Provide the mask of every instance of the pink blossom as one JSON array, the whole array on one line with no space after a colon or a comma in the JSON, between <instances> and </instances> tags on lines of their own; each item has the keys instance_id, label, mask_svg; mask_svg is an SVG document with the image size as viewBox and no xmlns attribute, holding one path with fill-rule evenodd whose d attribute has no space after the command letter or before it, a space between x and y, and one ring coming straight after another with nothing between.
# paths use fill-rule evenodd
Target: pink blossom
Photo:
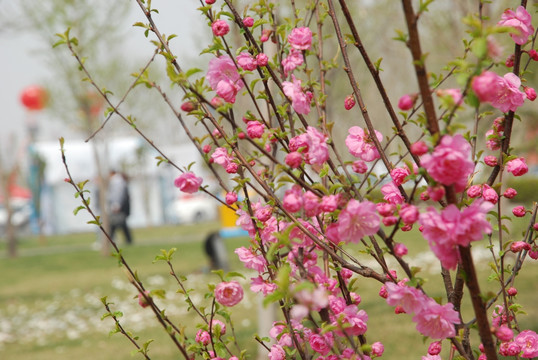
<instances>
[{"instance_id":1,"label":"pink blossom","mask_svg":"<svg viewBox=\"0 0 538 360\"><path fill-rule=\"evenodd\" d=\"M222 97L225 101L231 103L235 102L235 97L239 90L243 89L244 83L242 81L233 61L228 55L222 55L222 56L212 59L209 63L208 71L206 75L206 79L209 83L211 88L216 91L218 96Z\"/></svg>"},{"instance_id":2,"label":"pink blossom","mask_svg":"<svg viewBox=\"0 0 538 360\"><path fill-rule=\"evenodd\" d=\"M210 324L211 329L213 333L220 331L220 335L224 335L226 332L226 325L221 321L217 319L213 319Z\"/></svg>"},{"instance_id":3,"label":"pink blossom","mask_svg":"<svg viewBox=\"0 0 538 360\"><path fill-rule=\"evenodd\" d=\"M237 172L239 165L237 163L231 162L226 166L226 168L225 169L227 173L232 174L238 173Z\"/></svg>"},{"instance_id":4,"label":"pink blossom","mask_svg":"<svg viewBox=\"0 0 538 360\"><path fill-rule=\"evenodd\" d=\"M230 307L237 305L243 298L244 293L242 288L240 284L236 281L229 282L222 282L218 284L215 288L214 294L216 301L225 306Z\"/></svg>"},{"instance_id":5,"label":"pink blossom","mask_svg":"<svg viewBox=\"0 0 538 360\"><path fill-rule=\"evenodd\" d=\"M229 155L227 149L222 147L216 148L211 157L212 160L213 158L213 162L224 167L225 168L233 161L233 157Z\"/></svg>"},{"instance_id":6,"label":"pink blossom","mask_svg":"<svg viewBox=\"0 0 538 360\"><path fill-rule=\"evenodd\" d=\"M265 296L275 291L277 287L277 285L263 280L261 276L259 276L255 278L251 278L251 285L250 290L254 292L262 292L264 296Z\"/></svg>"},{"instance_id":7,"label":"pink blossom","mask_svg":"<svg viewBox=\"0 0 538 360\"><path fill-rule=\"evenodd\" d=\"M363 174L367 172L368 168L367 164L364 161L360 160L355 160L352 165L352 170L357 173L362 174Z\"/></svg>"},{"instance_id":8,"label":"pink blossom","mask_svg":"<svg viewBox=\"0 0 538 360\"><path fill-rule=\"evenodd\" d=\"M520 346L522 351L521 357L526 358L533 358L538 356L538 335L534 331L530 330L525 330L516 335L515 342Z\"/></svg>"},{"instance_id":9,"label":"pink blossom","mask_svg":"<svg viewBox=\"0 0 538 360\"><path fill-rule=\"evenodd\" d=\"M517 253L524 250L528 251L531 250L531 245L528 243L524 241L516 241L511 244L510 249L512 252Z\"/></svg>"},{"instance_id":10,"label":"pink blossom","mask_svg":"<svg viewBox=\"0 0 538 360\"><path fill-rule=\"evenodd\" d=\"M400 110L405 111L412 109L417 98L416 94L409 95L411 94L405 94L400 98L398 102L398 106Z\"/></svg>"},{"instance_id":11,"label":"pink blossom","mask_svg":"<svg viewBox=\"0 0 538 360\"><path fill-rule=\"evenodd\" d=\"M273 209L270 205L263 206L259 205L256 209L254 213L255 216L259 221L264 223L270 219L272 215Z\"/></svg>"},{"instance_id":12,"label":"pink blossom","mask_svg":"<svg viewBox=\"0 0 538 360\"><path fill-rule=\"evenodd\" d=\"M281 63L282 66L286 77L287 77L289 73L290 73L298 67L302 65L304 61L304 58L301 51L299 50L292 49L287 57L282 60Z\"/></svg>"},{"instance_id":13,"label":"pink blossom","mask_svg":"<svg viewBox=\"0 0 538 360\"><path fill-rule=\"evenodd\" d=\"M415 156L420 156L427 153L429 149L425 142L421 141L418 141L412 144L410 149L412 154L417 155Z\"/></svg>"},{"instance_id":14,"label":"pink blossom","mask_svg":"<svg viewBox=\"0 0 538 360\"><path fill-rule=\"evenodd\" d=\"M272 346L268 356L270 360L285 360L286 358L286 354L282 346L276 344Z\"/></svg>"},{"instance_id":15,"label":"pink blossom","mask_svg":"<svg viewBox=\"0 0 538 360\"><path fill-rule=\"evenodd\" d=\"M309 339L309 343L312 349L313 350L325 356L330 352L334 342L332 333L330 332L324 334L315 334L311 335Z\"/></svg>"},{"instance_id":16,"label":"pink blossom","mask_svg":"<svg viewBox=\"0 0 538 360\"><path fill-rule=\"evenodd\" d=\"M393 215L394 211L396 210L396 208L393 204L385 203L384 203L381 202L376 204L376 209L381 216L385 217Z\"/></svg>"},{"instance_id":17,"label":"pink blossom","mask_svg":"<svg viewBox=\"0 0 538 360\"><path fill-rule=\"evenodd\" d=\"M297 212L303 207L302 193L301 189L299 185L294 185L291 189L286 191L283 199L282 204L285 210L292 213Z\"/></svg>"},{"instance_id":18,"label":"pink blossom","mask_svg":"<svg viewBox=\"0 0 538 360\"><path fill-rule=\"evenodd\" d=\"M471 158L471 147L468 141L464 139L462 135L458 134L454 136L446 135L442 138L440 143L436 146L432 154L427 154L421 157L421 164L428 172L433 179L444 185L456 185L456 191L463 191L466 185L468 176L473 172L474 164Z\"/></svg>"},{"instance_id":19,"label":"pink blossom","mask_svg":"<svg viewBox=\"0 0 538 360\"><path fill-rule=\"evenodd\" d=\"M187 193L194 193L198 191L203 181L202 177L197 177L194 173L190 172L186 172L181 175L175 179L174 184L181 191Z\"/></svg>"},{"instance_id":20,"label":"pink blossom","mask_svg":"<svg viewBox=\"0 0 538 360\"><path fill-rule=\"evenodd\" d=\"M440 89L436 91L437 96L441 97L442 98L446 97L450 99L452 104L459 105L461 104L463 100L461 92L459 89Z\"/></svg>"},{"instance_id":21,"label":"pink blossom","mask_svg":"<svg viewBox=\"0 0 538 360\"><path fill-rule=\"evenodd\" d=\"M411 174L410 173L409 169L406 167L402 167L398 168L394 168L392 171L391 169L390 175L394 182L396 186L398 186L406 182L406 177Z\"/></svg>"},{"instance_id":22,"label":"pink blossom","mask_svg":"<svg viewBox=\"0 0 538 360\"><path fill-rule=\"evenodd\" d=\"M484 200L493 203L491 204L496 204L498 201L498 195L496 191L488 185L486 184L483 185L482 196Z\"/></svg>"},{"instance_id":23,"label":"pink blossom","mask_svg":"<svg viewBox=\"0 0 538 360\"><path fill-rule=\"evenodd\" d=\"M472 185L467 191L467 196L470 198L476 198L482 196L482 186L480 185Z\"/></svg>"},{"instance_id":24,"label":"pink blossom","mask_svg":"<svg viewBox=\"0 0 538 360\"><path fill-rule=\"evenodd\" d=\"M503 194L503 196L509 199L510 199L514 198L517 194L517 191L515 189L511 188L507 188Z\"/></svg>"},{"instance_id":25,"label":"pink blossom","mask_svg":"<svg viewBox=\"0 0 538 360\"><path fill-rule=\"evenodd\" d=\"M256 255L249 249L243 247L239 247L234 252L238 255L239 259L243 263L246 268L252 269L257 271L260 273L264 272L266 267L267 263L265 259L262 255Z\"/></svg>"},{"instance_id":26,"label":"pink blossom","mask_svg":"<svg viewBox=\"0 0 538 360\"><path fill-rule=\"evenodd\" d=\"M352 109L355 105L356 103L354 98L353 95L347 95L344 102L344 107L347 111L348 110Z\"/></svg>"},{"instance_id":27,"label":"pink blossom","mask_svg":"<svg viewBox=\"0 0 538 360\"><path fill-rule=\"evenodd\" d=\"M310 111L310 105L313 95L309 92L304 92L301 86L301 80L296 78L292 74L292 82L284 81L282 84L284 93L287 97L291 99L292 103L292 108L299 114L307 115Z\"/></svg>"},{"instance_id":28,"label":"pink blossom","mask_svg":"<svg viewBox=\"0 0 538 360\"><path fill-rule=\"evenodd\" d=\"M320 210L319 208L320 206L320 199L316 194L309 190L308 189L303 196L303 201L305 212L308 217L313 217L319 214Z\"/></svg>"},{"instance_id":29,"label":"pink blossom","mask_svg":"<svg viewBox=\"0 0 538 360\"><path fill-rule=\"evenodd\" d=\"M380 342L375 342L371 345L371 350L373 356L380 357L383 355L384 351L384 347L382 343Z\"/></svg>"},{"instance_id":30,"label":"pink blossom","mask_svg":"<svg viewBox=\"0 0 538 360\"><path fill-rule=\"evenodd\" d=\"M506 170L511 173L515 176L521 176L527 173L528 171L528 167L526 164L525 159L521 157L522 158L518 158L508 161L506 165Z\"/></svg>"},{"instance_id":31,"label":"pink blossom","mask_svg":"<svg viewBox=\"0 0 538 360\"><path fill-rule=\"evenodd\" d=\"M228 192L225 197L225 200L228 205L232 205L233 204L237 201L238 197L236 193L234 192Z\"/></svg>"},{"instance_id":32,"label":"pink blossom","mask_svg":"<svg viewBox=\"0 0 538 360\"><path fill-rule=\"evenodd\" d=\"M401 257L407 255L408 251L407 247L404 244L400 243L395 243L394 246L394 254L399 257Z\"/></svg>"},{"instance_id":33,"label":"pink blossom","mask_svg":"<svg viewBox=\"0 0 538 360\"><path fill-rule=\"evenodd\" d=\"M384 286L385 286L387 293L386 302L391 306L401 306L406 313L416 313L421 311L424 305L424 302L428 300L428 297L419 290L415 288L402 284L402 285L395 284L391 282L386 282Z\"/></svg>"},{"instance_id":34,"label":"pink blossom","mask_svg":"<svg viewBox=\"0 0 538 360\"><path fill-rule=\"evenodd\" d=\"M272 30L270 29L264 29L260 38L261 43L262 42L267 42L269 39L272 33Z\"/></svg>"},{"instance_id":35,"label":"pink blossom","mask_svg":"<svg viewBox=\"0 0 538 360\"><path fill-rule=\"evenodd\" d=\"M353 126L348 130L349 134L346 138L345 143L348 148L349 152L354 156L360 158L365 161L368 162L378 159L380 156L371 138L371 135L361 128L357 126ZM375 134L378 141L381 142L383 138L382 134L375 129Z\"/></svg>"},{"instance_id":36,"label":"pink blossom","mask_svg":"<svg viewBox=\"0 0 538 360\"><path fill-rule=\"evenodd\" d=\"M383 225L387 226L391 226L395 225L398 221L398 218L395 216L386 216L388 217L384 217L382 220Z\"/></svg>"},{"instance_id":37,"label":"pink blossom","mask_svg":"<svg viewBox=\"0 0 538 360\"><path fill-rule=\"evenodd\" d=\"M501 139L501 134L495 130L493 129L489 129L491 130L486 131L485 135L486 141L486 147L491 150L496 150L500 149Z\"/></svg>"},{"instance_id":38,"label":"pink blossom","mask_svg":"<svg viewBox=\"0 0 538 360\"><path fill-rule=\"evenodd\" d=\"M329 156L329 152L327 142L328 136L324 134L318 130L314 127L308 126L305 139L307 143L308 149L305 156L305 161L309 164L313 164L322 165L328 160Z\"/></svg>"},{"instance_id":39,"label":"pink blossom","mask_svg":"<svg viewBox=\"0 0 538 360\"><path fill-rule=\"evenodd\" d=\"M249 121L247 124L247 133L250 138L261 138L264 132L265 128L264 124L258 121Z\"/></svg>"},{"instance_id":40,"label":"pink blossom","mask_svg":"<svg viewBox=\"0 0 538 360\"><path fill-rule=\"evenodd\" d=\"M199 329L195 337L195 341L199 343L204 346L208 345L210 342L211 338L208 332L201 329Z\"/></svg>"},{"instance_id":41,"label":"pink blossom","mask_svg":"<svg viewBox=\"0 0 538 360\"><path fill-rule=\"evenodd\" d=\"M285 159L285 163L292 168L299 168L303 160L303 158L302 154L296 151L294 151L286 155Z\"/></svg>"},{"instance_id":42,"label":"pink blossom","mask_svg":"<svg viewBox=\"0 0 538 360\"><path fill-rule=\"evenodd\" d=\"M337 317L338 321L333 322L333 325L338 326L339 323L342 323L346 333L353 336L362 335L367 331L367 325L368 317L367 313L363 310L358 310L357 305L348 305ZM340 335L338 330L336 333Z\"/></svg>"},{"instance_id":43,"label":"pink blossom","mask_svg":"<svg viewBox=\"0 0 538 360\"><path fill-rule=\"evenodd\" d=\"M495 336L502 342L506 342L511 341L514 335L513 331L508 326L504 325L501 325L495 332Z\"/></svg>"},{"instance_id":44,"label":"pink blossom","mask_svg":"<svg viewBox=\"0 0 538 360\"><path fill-rule=\"evenodd\" d=\"M302 27L298 28L294 28L288 36L288 41L293 48L299 50L306 50L310 49L312 41L312 34L311 30L307 27Z\"/></svg>"},{"instance_id":45,"label":"pink blossom","mask_svg":"<svg viewBox=\"0 0 538 360\"><path fill-rule=\"evenodd\" d=\"M488 155L490 156L485 156L484 159L485 164L491 167L493 167L497 165L498 164L498 160L496 156Z\"/></svg>"},{"instance_id":46,"label":"pink blossom","mask_svg":"<svg viewBox=\"0 0 538 360\"><path fill-rule=\"evenodd\" d=\"M243 25L247 27L252 27L254 24L254 19L252 17L248 17L248 16L243 19Z\"/></svg>"},{"instance_id":47,"label":"pink blossom","mask_svg":"<svg viewBox=\"0 0 538 360\"><path fill-rule=\"evenodd\" d=\"M492 106L503 112L516 111L519 106L523 105L524 101L526 97L525 93L519 90L522 81L514 73L508 73L501 77L490 71L485 71L480 75L475 77L472 82L472 87L481 102L490 102Z\"/></svg>"},{"instance_id":48,"label":"pink blossom","mask_svg":"<svg viewBox=\"0 0 538 360\"><path fill-rule=\"evenodd\" d=\"M251 71L256 69L257 68L257 64L256 60L249 52L243 51L236 58L237 63L239 67L240 67L244 70Z\"/></svg>"},{"instance_id":49,"label":"pink blossom","mask_svg":"<svg viewBox=\"0 0 538 360\"><path fill-rule=\"evenodd\" d=\"M217 20L211 25L214 36L223 36L227 34L230 30L229 25L223 20Z\"/></svg>"},{"instance_id":50,"label":"pink blossom","mask_svg":"<svg viewBox=\"0 0 538 360\"><path fill-rule=\"evenodd\" d=\"M404 201L404 199L400 192L399 188L397 186L394 181L391 182L386 184L381 187L381 191L384 196L384 198L388 203L393 204L402 204Z\"/></svg>"},{"instance_id":51,"label":"pink blossom","mask_svg":"<svg viewBox=\"0 0 538 360\"><path fill-rule=\"evenodd\" d=\"M501 17L501 19L496 25L506 27L512 28L510 32L512 38L516 44L521 45L525 44L528 38L534 31L532 24L532 20L531 16L523 6L519 6L516 10L516 12L510 9L505 10Z\"/></svg>"},{"instance_id":52,"label":"pink blossom","mask_svg":"<svg viewBox=\"0 0 538 360\"><path fill-rule=\"evenodd\" d=\"M521 351L521 347L517 343L512 341L513 342L504 342L500 344L499 349L499 354L505 356L514 356L518 355Z\"/></svg>"},{"instance_id":53,"label":"pink blossom","mask_svg":"<svg viewBox=\"0 0 538 360\"><path fill-rule=\"evenodd\" d=\"M331 212L335 211L338 207L339 197L336 195L327 195L322 197L320 205L320 210L324 212Z\"/></svg>"},{"instance_id":54,"label":"pink blossom","mask_svg":"<svg viewBox=\"0 0 538 360\"><path fill-rule=\"evenodd\" d=\"M415 314L413 321L417 323L416 327L419 332L434 339L444 339L454 337L456 333L454 325L460 323L458 312L454 311L452 302L444 305L440 305L432 299L429 299L425 304L421 311Z\"/></svg>"},{"instance_id":55,"label":"pink blossom","mask_svg":"<svg viewBox=\"0 0 538 360\"><path fill-rule=\"evenodd\" d=\"M411 224L415 223L418 219L419 215L419 211L418 210L414 205L404 204L401 208L399 212L399 215L404 223L407 224Z\"/></svg>"},{"instance_id":56,"label":"pink blossom","mask_svg":"<svg viewBox=\"0 0 538 360\"><path fill-rule=\"evenodd\" d=\"M262 67L267 65L268 63L268 56L264 53L258 53L260 54L256 55L256 59L258 66L262 66Z\"/></svg>"},{"instance_id":57,"label":"pink blossom","mask_svg":"<svg viewBox=\"0 0 538 360\"><path fill-rule=\"evenodd\" d=\"M224 104L224 100L220 97L216 96L217 97L213 97L210 102L213 107L217 108L223 105Z\"/></svg>"},{"instance_id":58,"label":"pink blossom","mask_svg":"<svg viewBox=\"0 0 538 360\"><path fill-rule=\"evenodd\" d=\"M526 96L528 100L533 101L536 99L537 95L535 89L530 87L524 87L524 91Z\"/></svg>"},{"instance_id":59,"label":"pink blossom","mask_svg":"<svg viewBox=\"0 0 538 360\"><path fill-rule=\"evenodd\" d=\"M429 208L427 212L419 215L419 222L423 227L422 234L427 239L432 250L441 262L444 267L448 269L455 269L459 258L458 245L464 246L468 246L471 241L476 241L482 238L484 233L491 233L491 226L486 218L486 214L493 205L488 202L483 202L475 201L461 212L455 205L448 205L440 214L433 208Z\"/></svg>"},{"instance_id":60,"label":"pink blossom","mask_svg":"<svg viewBox=\"0 0 538 360\"><path fill-rule=\"evenodd\" d=\"M338 221L338 231L341 241L357 243L363 237L373 235L379 230L380 224L380 219L376 212L376 207L374 203L367 201L360 202L354 199L351 199L344 210L340 214Z\"/></svg>"}]
</instances>

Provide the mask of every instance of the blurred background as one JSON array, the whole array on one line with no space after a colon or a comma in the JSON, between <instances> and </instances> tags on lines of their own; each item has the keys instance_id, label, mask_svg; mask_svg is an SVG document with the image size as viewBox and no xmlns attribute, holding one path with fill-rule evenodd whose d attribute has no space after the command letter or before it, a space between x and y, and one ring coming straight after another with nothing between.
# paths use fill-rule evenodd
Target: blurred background
<instances>
[{"instance_id":1,"label":"blurred background","mask_svg":"<svg viewBox=\"0 0 538 360\"><path fill-rule=\"evenodd\" d=\"M177 358L149 313L138 307L133 290L94 227L87 224L89 217L83 210L76 217L72 212L79 204L70 185L65 182L66 173L61 161L58 138L64 137L67 162L76 181L87 181L94 207L103 217L110 169L126 174L132 208L127 221L133 232L134 246L126 248L122 232L116 238L135 267L151 287L167 289L166 308L191 332L194 322L174 290L177 286L166 277L167 268L151 263L161 248L180 247L175 263L179 272L190 275L191 286L203 294L207 282L218 281L209 272L209 262L202 246L208 235L225 227L233 227L233 217L222 213L215 201L202 195L181 195L172 183L178 172L165 164L157 165L157 153L117 116L112 116L104 129L93 136L105 119L106 106L85 78L65 46L53 47L59 38L54 35L70 29L70 35L79 38L79 51L96 82L112 90L114 103L118 103L134 79L131 74L140 72L152 57L154 49L141 28L132 26L136 21L146 22L134 1L28 0L12 1L0 0L0 110L0 359L95 359L95 351L99 351L100 359L128 359L132 349L123 337L108 335L114 324L99 320L104 310L99 298L107 296L124 312L127 325L146 339L156 338L153 355L160 359ZM402 43L393 40L396 29L404 30L399 7L387 12L395 4L384 1L364 1L355 11L365 45L373 58L383 57L382 76L394 104L402 94L417 92L410 65L408 51ZM136 119L136 125L180 167L196 162L192 169L214 191L217 187L194 147L189 144L177 121L155 92L138 85L119 108ZM199 55L211 40L210 29L197 11L198 1L153 0L153 6L160 11L152 15L162 33L179 35L170 43L184 69L194 66L203 68L212 55ZM477 6L475 1L435 2L421 23L429 32L423 32L423 49L430 49L427 62L430 70L436 70L462 54L461 39L466 31L461 16ZM523 106L513 143L518 154L527 156L530 174L508 185L518 188L519 194L509 206L536 201L537 175L538 122L536 103ZM416 341L407 323L394 324L393 314L385 314L386 308L375 306L380 301L372 296L373 305L366 311L386 317L377 330L373 324L372 337L383 333L387 324L394 328L397 341L387 349L387 355L413 351L416 358L427 350L406 346L403 340ZM343 113L343 98L352 92L341 74L327 76L332 85L331 100L342 105L328 107L330 118L347 124L334 128L335 137L344 137L348 127L362 121L357 114ZM369 111L379 124L388 124L388 117L365 69L356 55L352 54ZM250 311L262 312L258 299L248 297L240 306L244 308L237 321L237 329L245 347L255 347L248 339L257 328L258 320L248 316ZM163 59L157 57L148 70L149 78L160 82L178 109L183 95L169 86ZM419 234L409 232L410 251L433 275L438 270L433 259L427 256ZM230 269L242 270L232 249L245 244L245 238L233 233L224 242ZM499 1L486 8L491 18L499 18L504 9L514 5L509 1ZM513 46L508 37L500 40L507 58ZM364 283L364 293L377 294L376 284ZM528 281L526 292L538 294L535 282ZM513 235L526 226L522 221L513 224ZM473 118L471 110L468 119L463 114L456 120L465 124ZM336 56L337 50L327 41L327 53ZM290 16L290 10L283 6L278 9L281 16ZM388 134L391 125L381 125L381 130ZM447 82L447 88L458 86L452 79ZM525 75L536 84L536 74ZM511 71L500 64L499 73ZM482 275L487 279L488 271L485 263ZM524 319L535 331L537 324ZM532 295L521 302L534 302Z\"/></svg>"}]
</instances>

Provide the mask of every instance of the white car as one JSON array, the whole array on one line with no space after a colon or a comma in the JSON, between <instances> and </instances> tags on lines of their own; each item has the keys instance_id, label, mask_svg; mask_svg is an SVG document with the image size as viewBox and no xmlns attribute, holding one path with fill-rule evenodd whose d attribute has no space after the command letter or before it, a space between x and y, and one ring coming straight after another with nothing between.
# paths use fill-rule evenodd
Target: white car
<instances>
[{"instance_id":1,"label":"white car","mask_svg":"<svg viewBox=\"0 0 538 360\"><path fill-rule=\"evenodd\" d=\"M203 194L181 194L176 200L171 203L167 211L169 218L175 223L186 224L203 222L216 220L218 213L218 203L215 199Z\"/></svg>"}]
</instances>

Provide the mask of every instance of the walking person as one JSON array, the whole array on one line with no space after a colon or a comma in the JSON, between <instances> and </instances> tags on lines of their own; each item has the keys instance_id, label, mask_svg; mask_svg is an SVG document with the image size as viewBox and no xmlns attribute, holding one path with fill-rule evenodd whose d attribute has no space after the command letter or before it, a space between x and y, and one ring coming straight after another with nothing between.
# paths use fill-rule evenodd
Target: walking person
<instances>
[{"instance_id":1,"label":"walking person","mask_svg":"<svg viewBox=\"0 0 538 360\"><path fill-rule=\"evenodd\" d=\"M131 245L133 241L131 233L127 223L127 219L130 214L130 199L128 185L128 179L126 175L113 170L110 173L107 201L109 210L109 221L110 227L109 234L112 240L114 240L114 234L118 228L123 231L127 245Z\"/></svg>"}]
</instances>

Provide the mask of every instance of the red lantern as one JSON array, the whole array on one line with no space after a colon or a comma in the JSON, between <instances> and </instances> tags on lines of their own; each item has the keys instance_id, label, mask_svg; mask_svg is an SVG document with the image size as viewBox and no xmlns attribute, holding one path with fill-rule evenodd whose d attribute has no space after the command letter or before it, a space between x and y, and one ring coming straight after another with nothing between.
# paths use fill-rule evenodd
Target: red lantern
<instances>
[{"instance_id":1,"label":"red lantern","mask_svg":"<svg viewBox=\"0 0 538 360\"><path fill-rule=\"evenodd\" d=\"M45 89L36 85L32 85L25 88L21 94L21 101L24 106L29 110L34 111L42 110L45 106L48 98L47 93Z\"/></svg>"}]
</instances>

